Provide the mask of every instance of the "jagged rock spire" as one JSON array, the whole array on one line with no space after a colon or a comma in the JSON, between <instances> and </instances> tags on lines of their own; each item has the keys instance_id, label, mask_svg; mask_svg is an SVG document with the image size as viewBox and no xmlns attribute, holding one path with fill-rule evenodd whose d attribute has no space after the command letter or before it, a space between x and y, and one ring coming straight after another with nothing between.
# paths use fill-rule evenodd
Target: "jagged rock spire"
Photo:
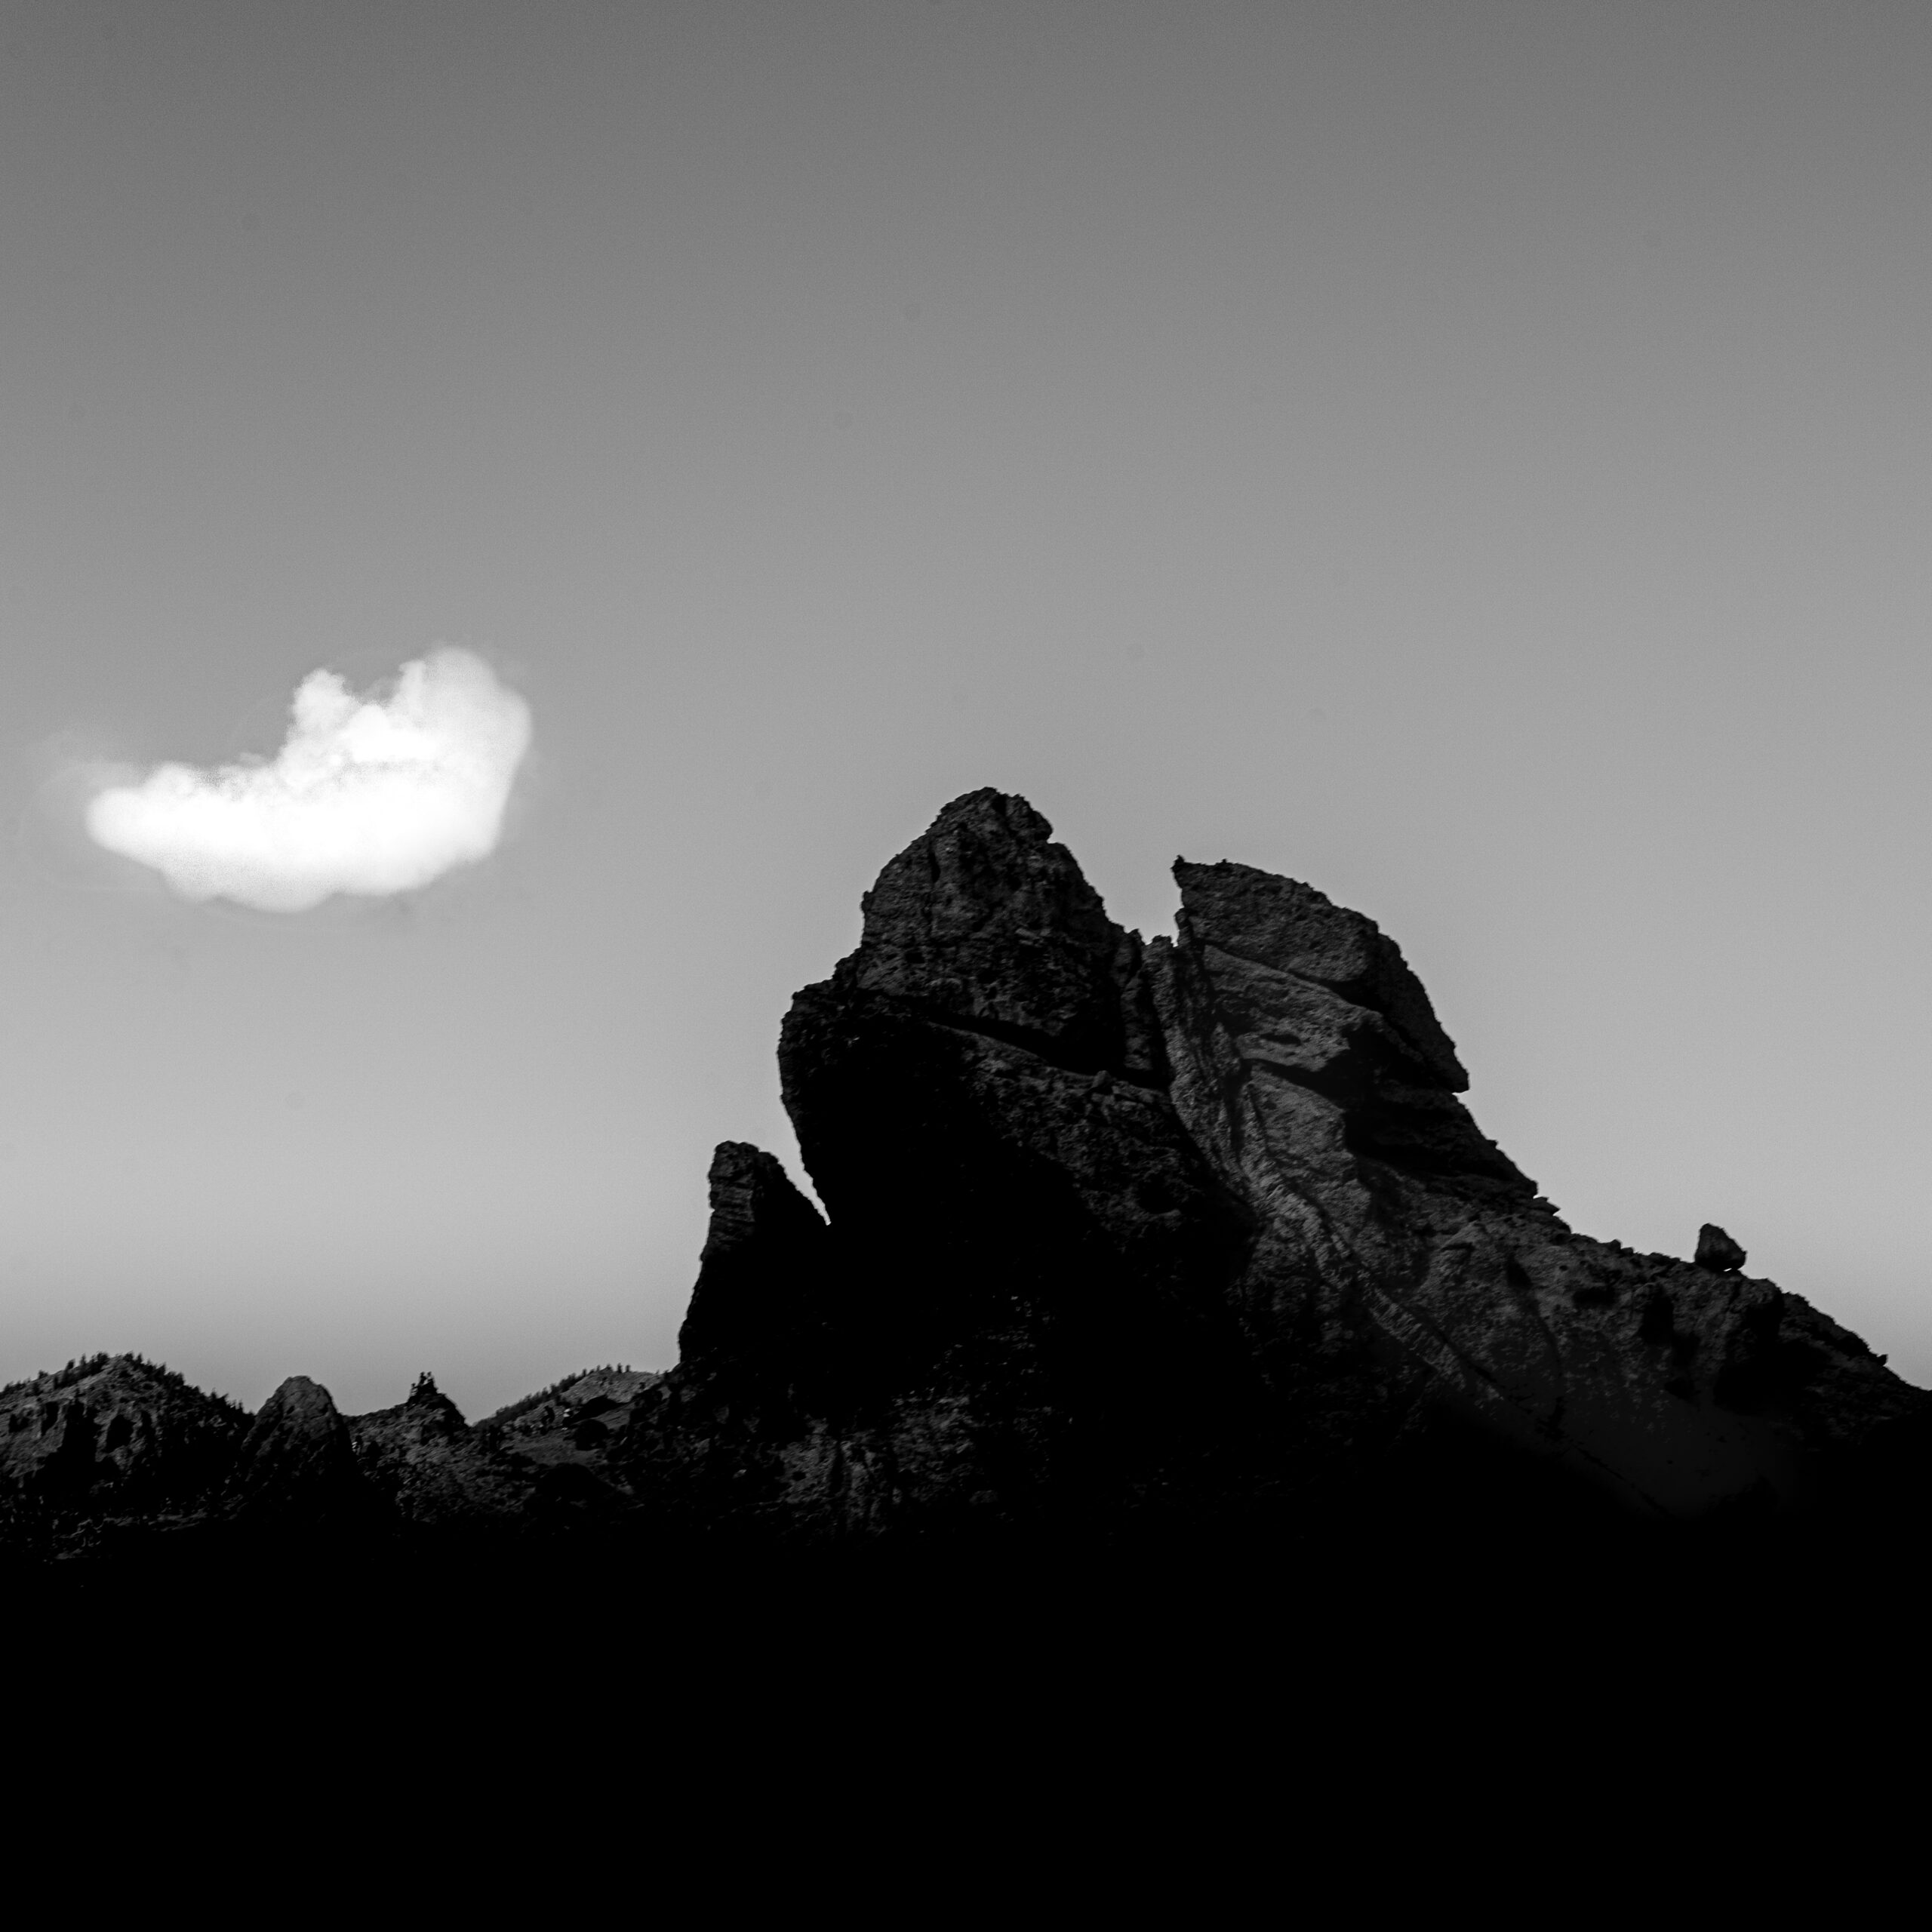
<instances>
[{"instance_id":1,"label":"jagged rock spire","mask_svg":"<svg viewBox=\"0 0 1932 1932\"><path fill-rule=\"evenodd\" d=\"M783 1092L830 1226L798 1198L770 1156L728 1143L713 1165L714 1223L685 1339L693 1359L661 1391L663 1428L635 1438L638 1466L713 1484L697 1513L783 1494L784 1520L822 1529L933 1521L969 1500L1004 1518L1126 1508L1129 1495L1186 1494L1203 1508L1373 1478L1453 1499L1542 1469L1646 1515L1691 1517L1746 1496L1801 1499L1812 1466L1921 1404L1860 1342L1795 1298L1737 1275L1742 1251L1706 1242L1697 1266L1577 1238L1467 1113L1466 1069L1395 941L1310 886L1232 863L1180 863L1178 939L1143 945L1114 923L1045 819L1023 799L987 789L958 798L885 866L866 898L860 948L793 1003L780 1044ZM673 1416L730 1417L696 1463ZM787 1376L811 1361L841 1364L843 1377ZM1497 1447L1478 1475L1457 1444Z\"/></svg>"}]
</instances>

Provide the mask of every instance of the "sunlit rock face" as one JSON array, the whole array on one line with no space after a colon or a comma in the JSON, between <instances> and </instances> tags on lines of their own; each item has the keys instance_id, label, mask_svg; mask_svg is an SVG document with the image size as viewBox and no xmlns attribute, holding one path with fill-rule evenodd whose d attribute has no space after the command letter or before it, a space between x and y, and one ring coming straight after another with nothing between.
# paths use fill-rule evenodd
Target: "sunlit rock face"
<instances>
[{"instance_id":1,"label":"sunlit rock face","mask_svg":"<svg viewBox=\"0 0 1932 1932\"><path fill-rule=\"evenodd\" d=\"M728 1145L712 1169L713 1228L675 1373L642 1401L619 1454L638 1494L676 1515L796 1536L999 1523L1106 1529L1169 1518L1241 1521L1371 1494L1441 1509L1602 1509L1660 1520L1801 1509L1925 1402L1848 1333L1767 1281L1577 1237L1467 1112L1457 1051L1393 940L1310 887L1235 864L1179 863L1177 939L1146 943L1115 925L1044 820L1023 800L986 790L954 801L866 894L860 948L793 1003L780 1044L784 1096L828 1224L758 1149Z\"/></svg>"}]
</instances>

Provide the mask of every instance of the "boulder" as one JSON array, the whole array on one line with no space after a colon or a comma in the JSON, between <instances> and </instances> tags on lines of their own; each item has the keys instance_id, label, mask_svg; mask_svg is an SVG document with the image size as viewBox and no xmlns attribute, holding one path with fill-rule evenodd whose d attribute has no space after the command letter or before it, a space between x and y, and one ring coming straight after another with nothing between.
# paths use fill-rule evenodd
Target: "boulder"
<instances>
[{"instance_id":1,"label":"boulder","mask_svg":"<svg viewBox=\"0 0 1932 1932\"><path fill-rule=\"evenodd\" d=\"M1694 1266L1720 1273L1735 1273L1742 1270L1746 1259L1746 1251L1720 1226L1707 1223L1701 1226L1694 1257Z\"/></svg>"}]
</instances>

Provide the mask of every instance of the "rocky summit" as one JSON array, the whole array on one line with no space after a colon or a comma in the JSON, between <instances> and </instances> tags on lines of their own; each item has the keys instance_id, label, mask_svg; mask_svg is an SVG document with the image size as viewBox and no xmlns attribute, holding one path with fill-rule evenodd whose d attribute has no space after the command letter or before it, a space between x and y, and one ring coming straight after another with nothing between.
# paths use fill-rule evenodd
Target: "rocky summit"
<instances>
[{"instance_id":1,"label":"rocky summit","mask_svg":"<svg viewBox=\"0 0 1932 1932\"><path fill-rule=\"evenodd\" d=\"M619 1453L632 1484L666 1510L786 1535L937 1535L992 1523L1115 1534L1173 1521L1262 1537L1317 1512L1678 1523L1800 1514L1849 1503L1915 1439L1929 1399L1803 1298L1741 1273L1744 1251L1708 1225L1691 1262L1580 1237L1469 1115L1457 1052L1394 940L1310 887L1238 864L1178 863L1177 938L1146 942L1115 925L1048 823L1023 799L982 790L950 804L866 895L859 949L793 1002L779 1048L784 1094L824 1220L758 1149L727 1144L713 1161L713 1223L675 1370L643 1402Z\"/></svg>"},{"instance_id":2,"label":"rocky summit","mask_svg":"<svg viewBox=\"0 0 1932 1932\"><path fill-rule=\"evenodd\" d=\"M426 1376L395 1409L344 1418L315 1383L294 1377L253 1420L131 1358L102 1358L0 1392L0 1521L15 1552L36 1558L248 1536L479 1540L503 1549L569 1533L632 1549L1168 1547L1176 1537L1254 1552L1326 1530L1690 1536L1793 1524L1866 1524L1917 1489L1932 1401L1807 1300L1744 1272L1745 1249L1707 1224L1689 1261L1580 1236L1470 1116L1457 1049L1393 939L1311 887L1236 863L1179 862L1177 937L1148 941L1116 924L1047 821L1023 799L986 789L953 801L866 894L858 948L793 1001L778 1048L783 1095L822 1212L768 1152L727 1142L710 1164L711 1224L672 1371L589 1371L472 1426Z\"/></svg>"}]
</instances>

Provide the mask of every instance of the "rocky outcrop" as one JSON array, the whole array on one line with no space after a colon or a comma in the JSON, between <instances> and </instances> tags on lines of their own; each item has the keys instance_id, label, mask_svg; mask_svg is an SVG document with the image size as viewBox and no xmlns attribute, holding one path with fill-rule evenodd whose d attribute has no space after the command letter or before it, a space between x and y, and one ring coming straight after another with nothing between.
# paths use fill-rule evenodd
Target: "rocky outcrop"
<instances>
[{"instance_id":1,"label":"rocky outcrop","mask_svg":"<svg viewBox=\"0 0 1932 1932\"><path fill-rule=\"evenodd\" d=\"M1176 1516L1243 1521L1392 1496L1425 1509L1613 1507L1657 1521L1803 1509L1849 1481L1869 1444L1923 1413L1926 1398L1801 1299L1741 1274L1743 1251L1709 1227L1693 1263L1579 1237L1469 1115L1457 1051L1392 940L1312 888L1236 864L1179 863L1177 937L1146 943L1113 924L1069 854L1025 801L985 791L953 801L867 894L859 949L795 1001L780 1037L782 1086L824 1218L763 1152L728 1143L712 1168L712 1225L675 1373L643 1403L617 1456L637 1493L669 1513L757 1533L943 1534L970 1523L1109 1529Z\"/></svg>"},{"instance_id":2,"label":"rocky outcrop","mask_svg":"<svg viewBox=\"0 0 1932 1932\"><path fill-rule=\"evenodd\" d=\"M230 1523L252 1529L284 1531L360 1531L373 1527L386 1516L380 1500L358 1469L352 1434L327 1389L305 1376L288 1378L263 1404L244 1441L224 1498L223 1515Z\"/></svg>"},{"instance_id":3,"label":"rocky outcrop","mask_svg":"<svg viewBox=\"0 0 1932 1932\"><path fill-rule=\"evenodd\" d=\"M473 1427L427 1372L418 1377L405 1401L393 1407L342 1418L325 1390L303 1377L286 1382L256 1419L231 1483L231 1513L243 1521L328 1519L382 1527L392 1534L473 1538L574 1521L584 1512L620 1509L632 1499L609 1473L609 1449L638 1393L662 1379L657 1374L613 1367L583 1371Z\"/></svg>"},{"instance_id":4,"label":"rocky outcrop","mask_svg":"<svg viewBox=\"0 0 1932 1932\"><path fill-rule=\"evenodd\" d=\"M102 1355L0 1389L0 1502L120 1514L165 1506L189 1507L225 1478L249 1423L245 1409L192 1387L179 1375L134 1355Z\"/></svg>"},{"instance_id":5,"label":"rocky outcrop","mask_svg":"<svg viewBox=\"0 0 1932 1932\"><path fill-rule=\"evenodd\" d=\"M1704 1223L1700 1229L1694 1259L1697 1266L1722 1274L1742 1271L1747 1258L1746 1251L1721 1228L1713 1223Z\"/></svg>"},{"instance_id":6,"label":"rocky outcrop","mask_svg":"<svg viewBox=\"0 0 1932 1932\"><path fill-rule=\"evenodd\" d=\"M232 1553L263 1540L278 1546L318 1535L361 1546L467 1546L611 1521L636 1500L611 1469L611 1448L623 1435L637 1397L663 1379L659 1373L613 1366L580 1371L472 1426L426 1374L395 1407L343 1417L326 1389L305 1377L286 1380L256 1416L137 1357L97 1357L0 1390L0 1558L140 1558L159 1552L192 1565L196 1549Z\"/></svg>"},{"instance_id":7,"label":"rocky outcrop","mask_svg":"<svg viewBox=\"0 0 1932 1932\"><path fill-rule=\"evenodd\" d=\"M475 1446L491 1457L491 1509L513 1507L518 1526L540 1531L608 1521L621 1515L633 1500L625 1483L612 1471L612 1446L622 1439L638 1399L663 1379L662 1373L614 1364L583 1371L499 1412L472 1431Z\"/></svg>"},{"instance_id":8,"label":"rocky outcrop","mask_svg":"<svg viewBox=\"0 0 1932 1932\"><path fill-rule=\"evenodd\" d=\"M402 1524L424 1527L473 1527L514 1519L528 1501L529 1480L495 1440L469 1428L459 1409L426 1373L419 1377L403 1404L349 1418L345 1425L360 1478Z\"/></svg>"},{"instance_id":9,"label":"rocky outcrop","mask_svg":"<svg viewBox=\"0 0 1932 1932\"><path fill-rule=\"evenodd\" d=\"M1411 1549L1417 1524L1500 1526L1505 1547L1543 1548L1531 1531L1622 1526L1915 1520L1932 1463L1932 1401L1803 1299L1744 1272L1744 1248L1707 1223L1690 1262L1580 1237L1471 1118L1455 1046L1392 939L1310 887L1237 864L1179 862L1177 936L1147 942L1117 926L1044 820L1023 800L986 790L956 800L881 873L854 952L795 998L779 1040L782 1090L821 1209L766 1152L729 1141L711 1164L711 1224L672 1373L586 1370L472 1426L426 1374L395 1407L346 1419L316 1383L292 1377L253 1418L135 1358L100 1358L0 1392L0 1547L37 1556L91 1554L158 1533L173 1548L336 1536L337 1547L465 1549L568 1533L580 1550L661 1556L695 1540L755 1546L1161 1549L1185 1537L1249 1551L1298 1547L1312 1524L1355 1526L1382 1551Z\"/></svg>"},{"instance_id":10,"label":"rocky outcrop","mask_svg":"<svg viewBox=\"0 0 1932 1932\"><path fill-rule=\"evenodd\" d=\"M1420 986L1374 923L1305 887L1235 867L1181 865L1177 942L1154 949L1179 1111L1227 1186L1254 1207L1258 1236L1234 1294L1284 1414L1312 1401L1347 1419L1325 1444L1355 1463L1400 1461L1421 1475L1457 1433L1511 1449L1650 1515L1692 1518L1728 1506L1802 1504L1848 1447L1923 1402L1854 1337L1772 1284L1739 1277L1743 1251L1710 1228L1693 1265L1577 1236L1471 1119L1456 1095L1467 1082Z\"/></svg>"},{"instance_id":11,"label":"rocky outcrop","mask_svg":"<svg viewBox=\"0 0 1932 1932\"><path fill-rule=\"evenodd\" d=\"M832 1367L825 1344L835 1332L832 1264L826 1225L818 1213L795 1188L775 1157L743 1143L724 1143L715 1152L709 1177L710 1222L697 1279L678 1340L683 1358L758 1384L777 1399L823 1380Z\"/></svg>"},{"instance_id":12,"label":"rocky outcrop","mask_svg":"<svg viewBox=\"0 0 1932 1932\"><path fill-rule=\"evenodd\" d=\"M1220 1183L1174 1109L1145 949L1111 921L1069 855L1025 801L986 792L961 801L889 866L864 903L864 939L829 981L801 992L783 1026L779 1056L784 1094L829 1226L755 1149L728 1146L712 1167L713 1232L684 1335L686 1354L620 1451L641 1495L673 1497L689 1518L809 1534L899 1527L937 1536L985 1524L1047 1526L1069 1512L1091 1526L1200 1502L1203 1466L1233 1455L1261 1392L1228 1294L1251 1239L1245 1206Z\"/></svg>"}]
</instances>

